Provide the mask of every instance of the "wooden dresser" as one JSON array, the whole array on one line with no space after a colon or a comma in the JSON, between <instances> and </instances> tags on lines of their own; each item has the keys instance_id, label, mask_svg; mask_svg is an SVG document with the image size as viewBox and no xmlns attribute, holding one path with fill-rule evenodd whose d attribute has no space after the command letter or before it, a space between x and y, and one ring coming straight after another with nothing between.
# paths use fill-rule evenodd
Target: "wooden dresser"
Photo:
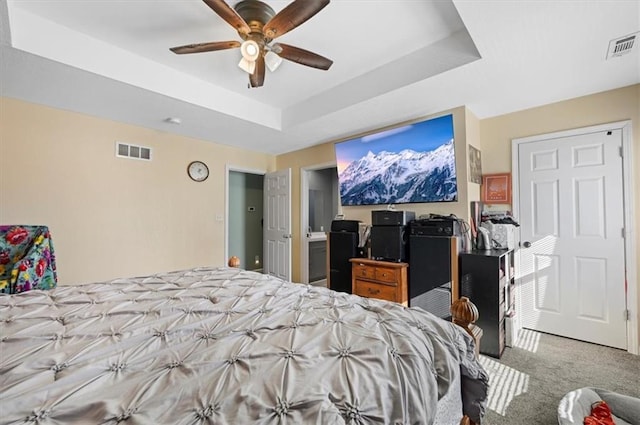
<instances>
[{"instance_id":1,"label":"wooden dresser","mask_svg":"<svg viewBox=\"0 0 640 425\"><path fill-rule=\"evenodd\" d=\"M360 296L381 299L396 302L408 306L408 287L407 272L408 264L374 260L361 258L353 258L349 260L352 264L352 293Z\"/></svg>"}]
</instances>

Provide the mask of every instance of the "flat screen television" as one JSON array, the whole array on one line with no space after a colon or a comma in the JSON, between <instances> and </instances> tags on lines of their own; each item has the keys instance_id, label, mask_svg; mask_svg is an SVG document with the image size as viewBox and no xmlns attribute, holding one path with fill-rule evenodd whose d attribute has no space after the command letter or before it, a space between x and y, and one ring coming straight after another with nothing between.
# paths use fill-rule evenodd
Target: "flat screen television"
<instances>
[{"instance_id":1,"label":"flat screen television","mask_svg":"<svg viewBox=\"0 0 640 425\"><path fill-rule=\"evenodd\" d=\"M457 201L457 186L454 145L453 116L447 115L436 118L385 130L335 144L340 198L343 206Z\"/></svg>"}]
</instances>

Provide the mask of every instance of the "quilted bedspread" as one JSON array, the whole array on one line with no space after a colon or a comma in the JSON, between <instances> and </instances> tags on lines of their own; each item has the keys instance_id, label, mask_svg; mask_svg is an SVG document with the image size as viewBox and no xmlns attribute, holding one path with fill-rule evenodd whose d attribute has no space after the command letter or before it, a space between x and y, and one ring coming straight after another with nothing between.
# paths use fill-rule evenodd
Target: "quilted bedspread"
<instances>
[{"instance_id":1,"label":"quilted bedspread","mask_svg":"<svg viewBox=\"0 0 640 425\"><path fill-rule=\"evenodd\" d=\"M0 296L0 423L5 424L295 424L432 424L438 400L446 394L453 380L461 376L463 400L467 414L477 421L482 414L487 382L486 374L475 358L471 338L459 328L420 309L289 282L252 272L223 267L195 269L141 277Z\"/></svg>"}]
</instances>

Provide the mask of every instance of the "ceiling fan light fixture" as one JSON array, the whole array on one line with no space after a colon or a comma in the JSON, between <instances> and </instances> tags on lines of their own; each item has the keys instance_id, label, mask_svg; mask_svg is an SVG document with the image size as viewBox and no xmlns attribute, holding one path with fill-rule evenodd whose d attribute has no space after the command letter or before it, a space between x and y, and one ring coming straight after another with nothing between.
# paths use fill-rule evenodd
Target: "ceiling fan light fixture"
<instances>
[{"instance_id":1,"label":"ceiling fan light fixture","mask_svg":"<svg viewBox=\"0 0 640 425\"><path fill-rule=\"evenodd\" d=\"M234 40L208 42L184 45L170 48L173 53L180 54L199 53L238 48L242 54L238 66L249 75L249 87L263 87L267 68L273 73L280 66L283 59L306 66L327 71L331 66L333 61L315 53L290 45L281 43L269 44L275 39L293 30L314 16L330 3L330 0L291 0L288 5L277 13L263 0L205 0L201 0L214 12L236 30L243 42ZM234 7L229 3L235 3Z\"/></svg>"},{"instance_id":2,"label":"ceiling fan light fixture","mask_svg":"<svg viewBox=\"0 0 640 425\"><path fill-rule=\"evenodd\" d=\"M238 65L240 68L249 74L253 74L255 70L256 65L255 61L250 61L242 57Z\"/></svg>"},{"instance_id":3,"label":"ceiling fan light fixture","mask_svg":"<svg viewBox=\"0 0 640 425\"><path fill-rule=\"evenodd\" d=\"M257 42L253 40L247 40L242 43L240 48L243 58L248 61L255 62L260 54L260 48Z\"/></svg>"},{"instance_id":4,"label":"ceiling fan light fixture","mask_svg":"<svg viewBox=\"0 0 640 425\"><path fill-rule=\"evenodd\" d=\"M274 72L279 67L283 60L282 58L272 51L268 51L265 55L265 62L268 68L271 72Z\"/></svg>"}]
</instances>

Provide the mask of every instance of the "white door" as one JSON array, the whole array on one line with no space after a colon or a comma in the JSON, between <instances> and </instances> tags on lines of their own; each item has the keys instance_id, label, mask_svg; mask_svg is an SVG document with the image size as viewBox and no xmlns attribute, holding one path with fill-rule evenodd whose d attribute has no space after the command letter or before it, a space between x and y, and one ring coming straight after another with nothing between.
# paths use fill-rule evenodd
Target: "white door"
<instances>
[{"instance_id":1,"label":"white door","mask_svg":"<svg viewBox=\"0 0 640 425\"><path fill-rule=\"evenodd\" d=\"M291 168L266 174L264 181L264 212L265 216L264 237L264 253L265 257L264 266L264 272L281 278L287 281L291 280L291 182Z\"/></svg>"},{"instance_id":2,"label":"white door","mask_svg":"<svg viewBox=\"0 0 640 425\"><path fill-rule=\"evenodd\" d=\"M622 137L621 129L551 139L518 144L519 219L521 226L521 257L522 325L527 328L619 348L627 349L625 285L625 259L623 229L624 220L622 159L621 155Z\"/></svg>"}]
</instances>

